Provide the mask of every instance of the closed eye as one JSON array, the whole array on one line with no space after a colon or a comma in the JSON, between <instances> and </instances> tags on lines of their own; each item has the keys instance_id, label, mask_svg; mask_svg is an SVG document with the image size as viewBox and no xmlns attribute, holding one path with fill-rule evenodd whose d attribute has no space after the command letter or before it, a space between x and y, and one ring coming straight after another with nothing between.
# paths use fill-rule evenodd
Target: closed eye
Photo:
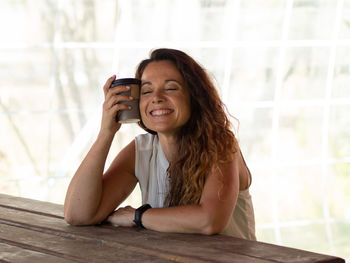
<instances>
[{"instance_id":1,"label":"closed eye","mask_svg":"<svg viewBox=\"0 0 350 263\"><path fill-rule=\"evenodd\" d=\"M143 91L142 90L141 95L145 95L150 93L153 92L149 90L147 91Z\"/></svg>"},{"instance_id":2,"label":"closed eye","mask_svg":"<svg viewBox=\"0 0 350 263\"><path fill-rule=\"evenodd\" d=\"M141 95L145 95L151 93L153 89L152 89L148 83L144 83L141 88Z\"/></svg>"},{"instance_id":3,"label":"closed eye","mask_svg":"<svg viewBox=\"0 0 350 263\"><path fill-rule=\"evenodd\" d=\"M180 86L177 82L173 81L169 81L165 87L166 92L167 91L172 91L177 90L181 87L178 86Z\"/></svg>"}]
</instances>

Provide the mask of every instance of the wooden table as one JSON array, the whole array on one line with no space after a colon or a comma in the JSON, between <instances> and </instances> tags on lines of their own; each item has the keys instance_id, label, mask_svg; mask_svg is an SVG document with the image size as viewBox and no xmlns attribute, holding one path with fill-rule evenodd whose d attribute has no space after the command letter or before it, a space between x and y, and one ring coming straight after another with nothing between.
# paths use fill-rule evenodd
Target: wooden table
<instances>
[{"instance_id":1,"label":"wooden table","mask_svg":"<svg viewBox=\"0 0 350 263\"><path fill-rule=\"evenodd\" d=\"M162 262L255 262L263 263L272 262L345 262L341 258L325 255L259 242L246 240L220 235L209 236L186 234L161 233L153 231L133 228L114 227L110 225L105 225L81 227L68 226L63 219L63 209L61 205L4 195L0 194L0 262L48 263L53 262Z\"/></svg>"}]
</instances>

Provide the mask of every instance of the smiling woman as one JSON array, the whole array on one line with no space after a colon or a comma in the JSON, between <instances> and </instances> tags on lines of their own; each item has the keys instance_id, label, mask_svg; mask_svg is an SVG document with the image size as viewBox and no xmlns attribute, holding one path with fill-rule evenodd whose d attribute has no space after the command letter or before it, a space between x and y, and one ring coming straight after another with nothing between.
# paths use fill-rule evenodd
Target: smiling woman
<instances>
[{"instance_id":1,"label":"smiling woman","mask_svg":"<svg viewBox=\"0 0 350 263\"><path fill-rule=\"evenodd\" d=\"M0 192L13 195L62 204L71 178L99 131L101 104L104 98L100 88L108 75L117 72L119 78L134 76L135 67L148 53L153 46L167 45L186 51L212 74L222 100L233 115L239 119L239 128L235 134L255 180L249 190L253 197L257 238L261 241L324 253L338 254L350 261L349 237L350 233L350 120L348 116L350 109L350 1L336 0L240 1L236 0L152 1L135 0L97 1L26 1L2 0L0 4L0 62ZM139 134L143 132L137 125L122 125L115 136L106 163L107 169L118 152ZM141 190L136 186L134 191L124 203L137 207L141 205Z\"/></svg>"},{"instance_id":2,"label":"smiling woman","mask_svg":"<svg viewBox=\"0 0 350 263\"><path fill-rule=\"evenodd\" d=\"M182 51L171 49L157 49L152 52L150 58L142 61L137 69L136 78L141 79L141 94L139 106L141 115L140 125L149 133L139 135L117 155L107 171L103 175L103 170L108 152L116 132L120 129L120 124L116 123L114 117L118 111L130 109L118 102L133 99L119 94L127 89L127 85L109 88L116 76L109 78L104 86L105 98L101 128L97 139L75 174L68 188L65 203L65 218L68 223L75 225L83 225L99 223L107 219L110 223L122 226L134 226L167 232L197 233L210 234L220 233L248 239L255 239L255 226L253 208L249 190L251 176L243 158L236 139L230 128L230 123L216 89L203 68L189 56ZM130 194L138 182L141 187L143 205L136 210L129 206L114 211Z\"/></svg>"},{"instance_id":3,"label":"smiling woman","mask_svg":"<svg viewBox=\"0 0 350 263\"><path fill-rule=\"evenodd\" d=\"M181 75L173 63L167 60L162 60L164 61L151 62L143 72L141 82L142 80L140 104L140 111L143 123L149 129L157 132L159 137L162 137L165 132L168 138L172 133L175 137L179 128L186 124L190 117L190 95L187 87Z\"/></svg>"}]
</instances>

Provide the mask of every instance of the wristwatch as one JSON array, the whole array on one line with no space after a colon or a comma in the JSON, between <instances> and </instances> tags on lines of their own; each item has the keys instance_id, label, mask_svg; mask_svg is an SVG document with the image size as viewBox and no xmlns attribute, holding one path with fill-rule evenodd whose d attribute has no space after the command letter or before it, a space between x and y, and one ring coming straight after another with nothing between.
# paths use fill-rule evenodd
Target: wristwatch
<instances>
[{"instance_id":1,"label":"wristwatch","mask_svg":"<svg viewBox=\"0 0 350 263\"><path fill-rule=\"evenodd\" d=\"M153 207L150 206L152 205L146 204L145 204L141 206L135 210L135 215L134 220L133 220L137 227L142 229L146 229L145 228L142 224L141 218L143 213L147 210Z\"/></svg>"}]
</instances>

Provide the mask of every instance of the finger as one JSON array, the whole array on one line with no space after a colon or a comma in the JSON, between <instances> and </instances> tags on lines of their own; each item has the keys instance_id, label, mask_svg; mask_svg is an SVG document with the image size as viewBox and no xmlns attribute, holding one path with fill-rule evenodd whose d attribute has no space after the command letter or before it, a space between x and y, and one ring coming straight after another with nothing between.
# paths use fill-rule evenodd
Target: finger
<instances>
[{"instance_id":1,"label":"finger","mask_svg":"<svg viewBox=\"0 0 350 263\"><path fill-rule=\"evenodd\" d=\"M107 101L114 101L116 103L122 102L125 101L125 102L133 100L133 97L130 96L126 94L108 94L106 100Z\"/></svg>"},{"instance_id":2,"label":"finger","mask_svg":"<svg viewBox=\"0 0 350 263\"><path fill-rule=\"evenodd\" d=\"M126 110L130 110L130 107L129 109L128 105L117 104L112 107L112 108L107 111L105 111L103 120L107 121L106 126L110 121L117 122L118 122L118 112L121 111ZM119 210L120 209L116 210L119 211Z\"/></svg>"},{"instance_id":3,"label":"finger","mask_svg":"<svg viewBox=\"0 0 350 263\"><path fill-rule=\"evenodd\" d=\"M107 93L105 97L107 99L108 99L112 96L114 95L118 95L118 94L126 92L130 90L130 86L119 85L121 86L116 86L108 89ZM124 94L120 94L122 95Z\"/></svg>"},{"instance_id":4,"label":"finger","mask_svg":"<svg viewBox=\"0 0 350 263\"><path fill-rule=\"evenodd\" d=\"M109 110L110 109L116 105L120 105L122 107L119 109L127 109L130 107L123 107L126 106L130 106L122 103L121 102L131 101L133 99L128 96L122 95L115 95L107 101L106 101L104 106L105 110Z\"/></svg>"},{"instance_id":5,"label":"finger","mask_svg":"<svg viewBox=\"0 0 350 263\"><path fill-rule=\"evenodd\" d=\"M112 224L116 225L116 223L113 216L112 215L110 216L106 219L107 222Z\"/></svg>"},{"instance_id":6,"label":"finger","mask_svg":"<svg viewBox=\"0 0 350 263\"><path fill-rule=\"evenodd\" d=\"M106 97L106 95L112 83L116 78L116 75L114 75L109 78L107 80L103 87L103 89L105 97Z\"/></svg>"}]
</instances>

